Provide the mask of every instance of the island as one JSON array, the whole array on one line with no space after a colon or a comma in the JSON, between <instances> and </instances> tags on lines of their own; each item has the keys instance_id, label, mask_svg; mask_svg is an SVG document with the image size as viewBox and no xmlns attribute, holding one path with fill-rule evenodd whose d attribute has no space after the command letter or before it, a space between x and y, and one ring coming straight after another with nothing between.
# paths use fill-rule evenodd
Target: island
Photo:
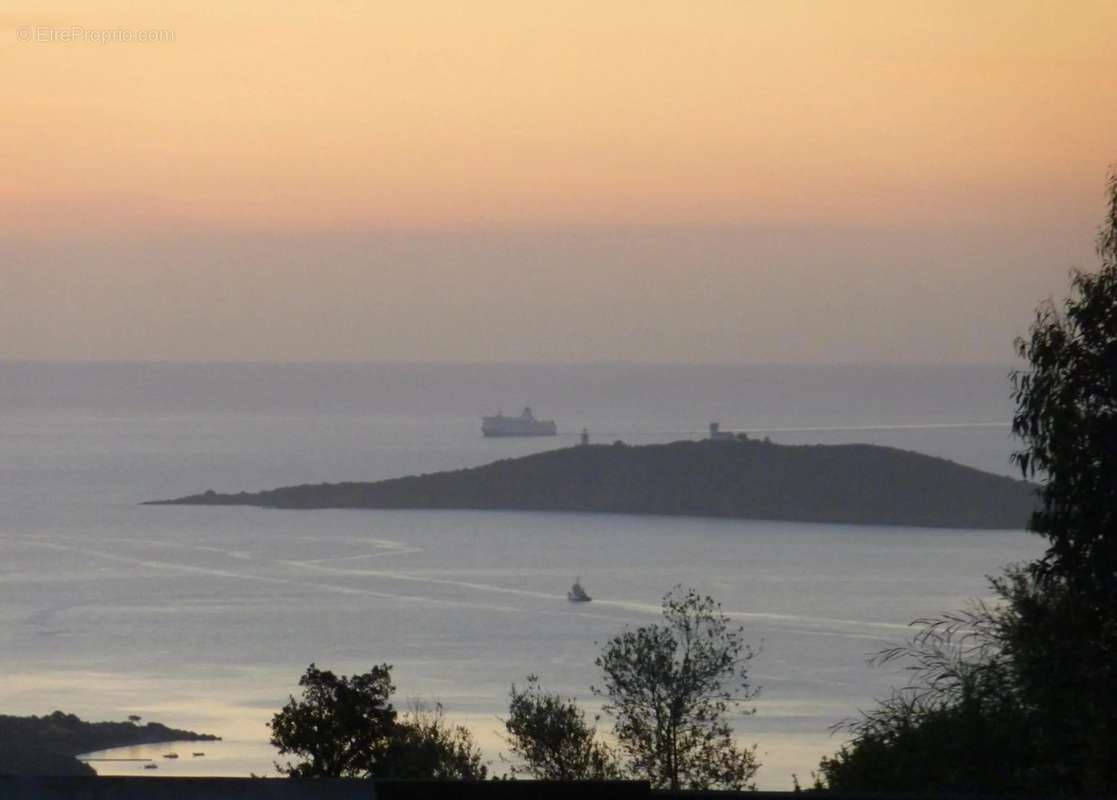
<instances>
[{"instance_id":1,"label":"island","mask_svg":"<svg viewBox=\"0 0 1117 800\"><path fill-rule=\"evenodd\" d=\"M836 445L783 445L740 437L725 441L684 441L654 445L582 445L501 460L480 467L371 482L354 482L292 486L252 493L221 494L212 490L172 500L149 501L150 505L239 505L283 509L455 509L590 512L730 518L847 524L976 529L1024 529L1037 502L1036 485L911 451L864 444Z\"/></svg>"},{"instance_id":2,"label":"island","mask_svg":"<svg viewBox=\"0 0 1117 800\"><path fill-rule=\"evenodd\" d=\"M95 775L93 768L74 757L80 754L117 747L177 741L218 741L221 737L168 727L152 721L140 726L138 716L119 722L87 722L72 714L56 711L48 715L23 717L0 714L0 775L31 775L46 776L69 775Z\"/></svg>"}]
</instances>

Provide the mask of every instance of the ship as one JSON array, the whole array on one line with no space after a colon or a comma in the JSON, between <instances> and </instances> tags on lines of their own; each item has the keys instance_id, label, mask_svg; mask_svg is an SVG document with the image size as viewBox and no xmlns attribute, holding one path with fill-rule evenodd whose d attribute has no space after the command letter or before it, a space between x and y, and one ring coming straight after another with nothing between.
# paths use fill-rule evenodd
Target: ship
<instances>
[{"instance_id":1,"label":"ship","mask_svg":"<svg viewBox=\"0 0 1117 800\"><path fill-rule=\"evenodd\" d=\"M567 597L570 602L588 602L592 600L581 585L579 576L575 581L567 594Z\"/></svg>"},{"instance_id":2,"label":"ship","mask_svg":"<svg viewBox=\"0 0 1117 800\"><path fill-rule=\"evenodd\" d=\"M482 417L482 432L485 437L546 436L557 436L557 427L554 420L543 420L535 418L530 407L525 407L519 417L505 416L500 413L494 416Z\"/></svg>"}]
</instances>

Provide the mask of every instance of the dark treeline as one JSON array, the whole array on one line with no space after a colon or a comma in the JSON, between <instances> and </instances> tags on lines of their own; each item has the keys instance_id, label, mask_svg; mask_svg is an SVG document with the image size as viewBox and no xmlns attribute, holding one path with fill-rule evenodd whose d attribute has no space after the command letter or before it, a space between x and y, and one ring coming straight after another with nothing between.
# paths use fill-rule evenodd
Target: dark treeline
<instances>
[{"instance_id":1,"label":"dark treeline","mask_svg":"<svg viewBox=\"0 0 1117 800\"><path fill-rule=\"evenodd\" d=\"M0 774L63 775L93 775L95 770L73 757L79 754L116 747L172 741L215 741L220 737L171 728L159 723L138 724L139 718L121 722L86 722L74 715L56 711L48 715L24 717L0 715Z\"/></svg>"}]
</instances>

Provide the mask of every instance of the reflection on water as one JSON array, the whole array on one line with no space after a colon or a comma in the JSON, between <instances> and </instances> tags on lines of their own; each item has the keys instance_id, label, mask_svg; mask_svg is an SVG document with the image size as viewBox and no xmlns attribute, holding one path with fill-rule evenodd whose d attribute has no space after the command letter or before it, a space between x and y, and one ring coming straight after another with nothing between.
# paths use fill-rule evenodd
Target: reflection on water
<instances>
[{"instance_id":1,"label":"reflection on water","mask_svg":"<svg viewBox=\"0 0 1117 800\"><path fill-rule=\"evenodd\" d=\"M177 760L162 759L165 744L112 751L157 759L154 774L235 775L273 772L266 721L281 707L308 663L350 674L384 661L393 664L400 708L411 698L440 699L452 718L467 722L493 761L503 747L497 733L511 683L535 671L550 688L593 703L594 659L600 643L626 625L654 621L661 595L679 582L716 596L764 650L753 663L758 715L739 721L743 739L761 745L761 787L787 788L792 770L804 776L838 745L827 728L887 691L898 675L866 668L864 655L903 635L909 620L952 608L985 591L985 574L1039 552L1040 540L1015 532L973 532L568 514L453 512L281 512L242 508L142 507L137 502L207 489L248 490L301 482L376 478L465 466L567 444L566 440L492 442L479 438L475 413L532 399L550 415L640 443L675 438L665 433L720 418L727 428L848 428L772 434L775 441L869 441L942 455L1005 472L1010 444L1003 428L940 426L1006 418L997 383L1005 371L919 371L896 384L897 370L654 370L564 369L519 386L510 367L486 382L456 370L392 373L292 368L276 383L261 370L242 380L236 370L160 367L151 381L139 367L32 368L0 365L0 710L4 714L45 714L57 708L95 721L132 715L226 738L197 748L176 743ZM573 607L564 597L578 574L595 601ZM143 774L141 762L97 762L105 774ZM467 395L454 391L456 376L473 381ZM196 376L235 383L194 387ZM120 370L132 381L120 391Z\"/></svg>"},{"instance_id":2,"label":"reflection on water","mask_svg":"<svg viewBox=\"0 0 1117 800\"><path fill-rule=\"evenodd\" d=\"M493 760L502 747L496 733L510 683L537 671L549 687L592 701L587 689L597 678L592 663L601 642L624 626L655 620L660 595L679 582L713 593L764 650L753 663L753 678L762 688L757 715L740 721L743 736L767 753L764 786L786 786L792 771L805 775L835 744L826 729L885 691L897 675L865 667L864 655L903 635L908 620L957 606L984 589L983 574L1038 552L1038 541L1021 533L952 531L592 515L466 512L270 512L243 508L122 508L79 534L2 535L6 563L20 563L0 584L5 642L0 664L12 677L0 694L9 712L44 713L42 701L89 718L120 718L129 713L230 739L205 745L206 758L159 765L160 774L246 774L272 771L265 723L284 702L308 662L347 673L384 661L394 664L401 708L413 697L441 699L451 717L466 718ZM564 598L572 575L580 575L595 601L572 605ZM98 763L102 772L132 774L137 764ZM130 750L154 758L166 750L156 746Z\"/></svg>"},{"instance_id":3,"label":"reflection on water","mask_svg":"<svg viewBox=\"0 0 1117 800\"><path fill-rule=\"evenodd\" d=\"M165 777L213 776L222 777L245 777L251 774L274 774L273 763L277 754L265 741L214 741L199 742L192 741L142 745L104 750L84 754L78 758L86 761L101 775L147 775L154 774ZM167 758L167 754L176 754L177 758Z\"/></svg>"}]
</instances>

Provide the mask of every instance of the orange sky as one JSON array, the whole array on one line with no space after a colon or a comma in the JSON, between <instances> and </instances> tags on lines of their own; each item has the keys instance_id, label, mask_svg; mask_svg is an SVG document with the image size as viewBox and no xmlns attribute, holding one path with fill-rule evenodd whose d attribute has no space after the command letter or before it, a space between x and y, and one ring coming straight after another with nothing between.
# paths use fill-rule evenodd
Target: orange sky
<instances>
[{"instance_id":1,"label":"orange sky","mask_svg":"<svg viewBox=\"0 0 1117 800\"><path fill-rule=\"evenodd\" d=\"M512 2L360 3L349 0L201 3L191 0L9 0L0 11L0 99L5 117L0 129L0 244L11 247L83 237L117 249L134 240L155 241L200 235L261 237L282 250L282 236L410 231L414 233L805 228L951 232L1052 230L1054 239L1083 243L1057 256L1034 286L1057 290L1067 266L1089 252L1089 232L1099 220L1105 167L1117 157L1117 2L885 1ZM23 293L11 314L41 313L50 291L26 288L37 281L64 282L82 271L79 260L37 261L8 253L0 277ZM47 346L24 336L8 357L161 356L110 338L93 354L62 344ZM36 41L75 25L90 31L169 29L173 42ZM99 279L124 290L134 273L158 268L121 249L119 260L99 268ZM518 356L573 357L601 351L608 357L645 357L593 347L589 339L574 353L542 345ZM403 298L421 294L407 276L382 273L375 280ZM227 350L203 347L197 357L266 357L236 341ZM422 357L418 346L399 351L357 350L344 357ZM186 259L203 273L229 256L215 250ZM427 343L451 359L489 351ZM645 274L655 282L670 274L670 265L649 262ZM625 276L599 290L620 296ZM687 348L671 346L664 356L690 358ZM1025 320L1034 298L1020 297ZM972 358L1000 351L976 347ZM732 355L728 339L714 350ZM710 266L710 281L727 275Z\"/></svg>"},{"instance_id":2,"label":"orange sky","mask_svg":"<svg viewBox=\"0 0 1117 800\"><path fill-rule=\"evenodd\" d=\"M967 219L975 210L1009 220L1046 214L1044 201L1015 194L1061 193L1084 180L1091 189L1117 140L1117 2L747 2L380 3L332 2L62 2L9 3L3 17L0 151L7 155L0 214L17 232L99 224L206 225L259 228L553 226L562 224L803 221L845 222ZM171 29L170 43L19 42L18 28ZM997 197L1007 208L987 209Z\"/></svg>"}]
</instances>

